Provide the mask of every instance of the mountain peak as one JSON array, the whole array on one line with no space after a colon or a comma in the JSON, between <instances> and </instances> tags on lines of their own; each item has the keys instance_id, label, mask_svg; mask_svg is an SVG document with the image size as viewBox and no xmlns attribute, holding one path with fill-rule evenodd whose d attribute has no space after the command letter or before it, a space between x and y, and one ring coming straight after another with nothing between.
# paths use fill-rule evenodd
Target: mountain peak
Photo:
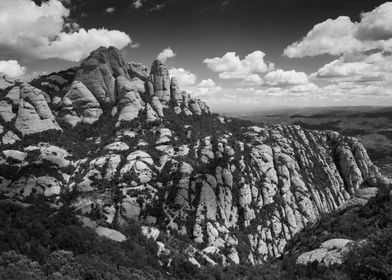
<instances>
[{"instance_id":1,"label":"mountain peak","mask_svg":"<svg viewBox=\"0 0 392 280\"><path fill-rule=\"evenodd\" d=\"M181 235L198 245L184 252L189 259L204 256L198 261L205 262L209 253L216 255L223 265L230 263L262 263L267 259L282 256L285 245L297 232L322 215L338 209L355 194L358 189L365 188L364 182L381 176L369 158L362 144L354 138L342 136L334 132L309 131L296 126L277 125L269 127L253 126L249 123L212 114L205 102L193 98L179 88L176 78L170 76L166 65L158 60L153 61L150 74L145 66L133 62L127 63L116 48L99 48L84 59L79 67L40 77L29 84L20 84L4 79L0 83L0 195L26 203L32 197L40 196L59 208L65 200L86 226L92 225L97 234L110 238L114 233L121 242L125 237L109 228L120 229L134 219L149 227ZM209 258L210 264L218 264Z\"/></svg>"}]
</instances>

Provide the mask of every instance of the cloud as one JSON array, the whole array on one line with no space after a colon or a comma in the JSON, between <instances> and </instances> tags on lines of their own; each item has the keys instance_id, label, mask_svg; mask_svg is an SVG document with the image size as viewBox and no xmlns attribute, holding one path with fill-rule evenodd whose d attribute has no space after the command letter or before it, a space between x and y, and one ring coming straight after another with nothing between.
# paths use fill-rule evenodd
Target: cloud
<instances>
[{"instance_id":1,"label":"cloud","mask_svg":"<svg viewBox=\"0 0 392 280\"><path fill-rule=\"evenodd\" d=\"M215 86L217 87L199 87L197 88L193 91L192 92L195 97L204 97L206 96L215 94L221 91L223 89L219 86Z\"/></svg>"},{"instance_id":2,"label":"cloud","mask_svg":"<svg viewBox=\"0 0 392 280\"><path fill-rule=\"evenodd\" d=\"M184 87L194 85L196 84L197 76L189 71L182 68L172 68L168 70L171 77L175 77L180 87Z\"/></svg>"},{"instance_id":3,"label":"cloud","mask_svg":"<svg viewBox=\"0 0 392 280\"><path fill-rule=\"evenodd\" d=\"M168 59L176 56L176 52L175 54L174 51L169 47L163 50L158 54L157 59L158 59L163 62L165 63L167 60Z\"/></svg>"},{"instance_id":4,"label":"cloud","mask_svg":"<svg viewBox=\"0 0 392 280\"><path fill-rule=\"evenodd\" d=\"M244 85L259 85L263 84L263 80L259 74L251 74L244 79L241 84Z\"/></svg>"},{"instance_id":5,"label":"cloud","mask_svg":"<svg viewBox=\"0 0 392 280\"><path fill-rule=\"evenodd\" d=\"M373 11L362 14L359 22L353 22L348 16L341 16L335 19L329 19L314 26L312 30L308 32L306 36L300 40L288 46L284 51L284 55L291 57L296 57L315 56L323 54L328 54L338 56L345 54L368 51L377 49L385 51L392 51L392 2L387 2L374 9Z\"/></svg>"},{"instance_id":6,"label":"cloud","mask_svg":"<svg viewBox=\"0 0 392 280\"><path fill-rule=\"evenodd\" d=\"M77 61L88 55L92 51L101 46L114 46L121 49L131 43L131 39L126 33L115 30L108 30L104 28L96 29L88 29L80 28L78 24L69 24L69 17L70 11L58 0L50 0L41 4L41 7L29 0L0 0L0 25L3 29L0 33L0 48L11 54L25 58L45 59L52 58L59 58L73 61Z\"/></svg>"},{"instance_id":7,"label":"cloud","mask_svg":"<svg viewBox=\"0 0 392 280\"><path fill-rule=\"evenodd\" d=\"M148 10L151 12L154 11L159 11L163 9L167 4L167 2L163 2L165 3L157 4Z\"/></svg>"},{"instance_id":8,"label":"cloud","mask_svg":"<svg viewBox=\"0 0 392 280\"><path fill-rule=\"evenodd\" d=\"M324 78L328 78L345 77L361 75L369 66L368 64L361 62L350 62L346 63L342 58L333 61L325 65L317 71L317 77Z\"/></svg>"},{"instance_id":9,"label":"cloud","mask_svg":"<svg viewBox=\"0 0 392 280\"><path fill-rule=\"evenodd\" d=\"M297 85L301 85L309 83L306 73L302 72L296 72L295 70L287 71L286 71L279 69L278 70L270 72L265 75L263 79L264 83L270 86L278 86Z\"/></svg>"},{"instance_id":10,"label":"cloud","mask_svg":"<svg viewBox=\"0 0 392 280\"><path fill-rule=\"evenodd\" d=\"M143 2L145 1L142 0L133 0L132 5L133 8L138 9L142 7L143 6Z\"/></svg>"},{"instance_id":11,"label":"cloud","mask_svg":"<svg viewBox=\"0 0 392 280\"><path fill-rule=\"evenodd\" d=\"M121 49L130 43L129 37L124 33L116 30L98 29L93 28L88 30L81 29L77 32L68 34L69 33L60 33L58 39L58 40L51 42L51 45L42 46L40 50L44 52L41 56L41 58L49 58L54 57L61 58L72 61L77 61L87 56L92 51L101 46L107 47L111 46L115 46L120 49Z\"/></svg>"},{"instance_id":12,"label":"cloud","mask_svg":"<svg viewBox=\"0 0 392 280\"><path fill-rule=\"evenodd\" d=\"M0 72L11 78L16 78L21 76L25 74L26 68L19 65L18 61L14 60L9 60L7 61L0 61Z\"/></svg>"},{"instance_id":13,"label":"cloud","mask_svg":"<svg viewBox=\"0 0 392 280\"><path fill-rule=\"evenodd\" d=\"M217 93L221 91L222 89L221 87L216 85L216 84L213 80L209 78L210 79L205 79L200 82L196 87L196 89L192 90L193 94L197 97L205 96L208 95L212 95Z\"/></svg>"},{"instance_id":14,"label":"cloud","mask_svg":"<svg viewBox=\"0 0 392 280\"><path fill-rule=\"evenodd\" d=\"M267 63L264 61L265 53L261 51L255 51L248 55L243 59L241 60L239 56L234 52L228 52L222 57L208 58L203 61L207 66L211 70L219 74L220 79L247 79L250 75L261 73L265 73L269 71L275 67L272 63Z\"/></svg>"},{"instance_id":15,"label":"cloud","mask_svg":"<svg viewBox=\"0 0 392 280\"><path fill-rule=\"evenodd\" d=\"M312 93L318 90L319 88L318 86L313 83L307 83L309 84L297 85L290 88L290 92L297 93Z\"/></svg>"},{"instance_id":16,"label":"cloud","mask_svg":"<svg viewBox=\"0 0 392 280\"><path fill-rule=\"evenodd\" d=\"M202 80L198 85L198 87L205 88L211 88L216 86L216 84L213 80L209 78L209 79Z\"/></svg>"},{"instance_id":17,"label":"cloud","mask_svg":"<svg viewBox=\"0 0 392 280\"><path fill-rule=\"evenodd\" d=\"M130 45L131 48L136 48L140 47L141 44L138 42L132 42Z\"/></svg>"},{"instance_id":18,"label":"cloud","mask_svg":"<svg viewBox=\"0 0 392 280\"><path fill-rule=\"evenodd\" d=\"M110 7L106 9L105 12L105 13L109 14L113 13L116 9L115 7Z\"/></svg>"},{"instance_id":19,"label":"cloud","mask_svg":"<svg viewBox=\"0 0 392 280\"><path fill-rule=\"evenodd\" d=\"M324 54L339 55L348 52L352 52L359 48L361 44L358 40L353 37L356 30L355 24L351 21L349 17L341 16L334 20L330 19L314 26L312 30L308 32L306 36L301 40L287 47L284 51L284 55L291 57L295 57L314 56Z\"/></svg>"},{"instance_id":20,"label":"cloud","mask_svg":"<svg viewBox=\"0 0 392 280\"><path fill-rule=\"evenodd\" d=\"M388 81L392 81L392 56L390 55L378 52L370 55L343 56L323 66L315 73L310 76L325 79L329 79L332 81L356 81L367 82Z\"/></svg>"},{"instance_id":21,"label":"cloud","mask_svg":"<svg viewBox=\"0 0 392 280\"><path fill-rule=\"evenodd\" d=\"M363 41L368 40L372 41L385 40L392 38L392 2L387 2L374 9L373 11L361 14L361 22L357 25L356 37Z\"/></svg>"}]
</instances>

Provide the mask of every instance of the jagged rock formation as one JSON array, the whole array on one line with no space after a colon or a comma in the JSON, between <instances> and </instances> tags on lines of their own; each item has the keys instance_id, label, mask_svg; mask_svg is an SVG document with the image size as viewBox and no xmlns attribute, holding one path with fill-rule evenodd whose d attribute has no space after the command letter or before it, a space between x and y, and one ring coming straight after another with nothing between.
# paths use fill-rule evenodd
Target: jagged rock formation
<instances>
[{"instance_id":1,"label":"jagged rock formation","mask_svg":"<svg viewBox=\"0 0 392 280\"><path fill-rule=\"evenodd\" d=\"M148 79L149 83L149 89L150 95L155 96L156 96L161 100L167 102L171 101L170 100L170 81L169 72L167 66L160 61L159 60L155 60L152 65L150 75Z\"/></svg>"},{"instance_id":2,"label":"jagged rock formation","mask_svg":"<svg viewBox=\"0 0 392 280\"><path fill-rule=\"evenodd\" d=\"M112 48L101 48L91 53L92 54L81 63L81 68L76 72L75 80L80 81L95 95L100 104L115 104L117 98L115 91L116 78L119 76L129 77L125 62L116 49L111 47Z\"/></svg>"},{"instance_id":3,"label":"jagged rock formation","mask_svg":"<svg viewBox=\"0 0 392 280\"><path fill-rule=\"evenodd\" d=\"M75 126L80 122L84 123L91 124L97 121L103 113L99 103L95 97L87 87L83 83L78 81L74 81L68 91L63 98L61 105L61 109L60 116L62 113L62 120L71 125L71 126Z\"/></svg>"},{"instance_id":4,"label":"jagged rock formation","mask_svg":"<svg viewBox=\"0 0 392 280\"><path fill-rule=\"evenodd\" d=\"M216 264L210 256L221 256L222 264L237 263L258 263L282 255L286 243L307 224L313 222L322 214L336 210L353 197L364 181L372 182L381 176L358 140L329 131L308 131L296 126L257 127L240 121L211 114L206 104L181 91L175 78L170 79L167 67L160 61L155 60L148 75L145 66L134 63L126 63L116 48L99 48L83 61L79 67L46 76L24 85L0 78L0 188L2 196L23 200L32 195L43 195L54 204L63 196L71 197L71 204L83 221L92 218L87 224L100 234L118 241L124 240L121 233L110 230L111 226L125 224L134 218L150 228L145 234L151 234L151 227L171 233L177 232L193 241L197 245L189 247L186 253L193 264L207 263ZM168 250L161 242L159 247L162 254Z\"/></svg>"}]
</instances>

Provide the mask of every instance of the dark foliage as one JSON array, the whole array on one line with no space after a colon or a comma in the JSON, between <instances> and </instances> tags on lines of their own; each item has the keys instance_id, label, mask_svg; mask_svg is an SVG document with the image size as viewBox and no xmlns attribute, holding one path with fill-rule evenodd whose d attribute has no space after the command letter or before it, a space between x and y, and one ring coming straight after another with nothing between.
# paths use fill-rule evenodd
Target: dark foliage
<instances>
[{"instance_id":1,"label":"dark foliage","mask_svg":"<svg viewBox=\"0 0 392 280\"><path fill-rule=\"evenodd\" d=\"M353 244L350 249L346 254L343 270L353 279L362 280L385 280L392 279L392 228L386 228L371 235L365 240L362 242Z\"/></svg>"}]
</instances>

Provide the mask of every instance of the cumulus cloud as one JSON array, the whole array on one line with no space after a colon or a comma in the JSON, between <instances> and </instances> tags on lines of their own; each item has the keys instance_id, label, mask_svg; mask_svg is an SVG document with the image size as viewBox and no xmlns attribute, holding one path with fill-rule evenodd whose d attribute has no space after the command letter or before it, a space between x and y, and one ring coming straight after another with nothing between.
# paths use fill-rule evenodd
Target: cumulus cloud
<instances>
[{"instance_id":1,"label":"cumulus cloud","mask_svg":"<svg viewBox=\"0 0 392 280\"><path fill-rule=\"evenodd\" d=\"M222 87L218 86L211 78L203 80L197 85L195 90L193 90L194 95L199 97L202 96L210 95L215 94L221 91L222 89Z\"/></svg>"},{"instance_id":2,"label":"cumulus cloud","mask_svg":"<svg viewBox=\"0 0 392 280\"><path fill-rule=\"evenodd\" d=\"M138 42L132 42L130 45L131 48L136 48L140 47L141 44Z\"/></svg>"},{"instance_id":3,"label":"cumulus cloud","mask_svg":"<svg viewBox=\"0 0 392 280\"><path fill-rule=\"evenodd\" d=\"M308 77L307 77L306 73L302 72L296 72L295 70L287 71L286 71L279 69L278 70L270 72L265 75L263 79L264 83L271 86L275 86L296 85L301 85L309 83Z\"/></svg>"},{"instance_id":4,"label":"cumulus cloud","mask_svg":"<svg viewBox=\"0 0 392 280\"><path fill-rule=\"evenodd\" d=\"M9 60L7 61L0 61L0 72L5 74L7 76L12 78L16 78L21 76L25 74L26 68L19 65L18 61L14 60Z\"/></svg>"},{"instance_id":5,"label":"cumulus cloud","mask_svg":"<svg viewBox=\"0 0 392 280\"><path fill-rule=\"evenodd\" d=\"M346 77L359 75L365 71L369 66L368 64L361 62L347 62L347 63L342 59L337 59L325 65L317 71L317 77L326 78Z\"/></svg>"},{"instance_id":6,"label":"cumulus cloud","mask_svg":"<svg viewBox=\"0 0 392 280\"><path fill-rule=\"evenodd\" d=\"M392 2L388 2L381 5L370 12L364 13L361 16L361 20L357 26L356 37L363 41L368 40L372 41L385 40L392 38Z\"/></svg>"},{"instance_id":7,"label":"cumulus cloud","mask_svg":"<svg viewBox=\"0 0 392 280\"><path fill-rule=\"evenodd\" d=\"M373 11L362 14L359 22L353 22L348 16L341 16L336 19L329 19L314 26L312 30L308 32L304 38L290 45L284 50L284 54L289 57L297 57L314 56L324 54L339 55L358 52L362 52L370 50L379 49L386 51L392 51L392 2L387 2L374 9Z\"/></svg>"},{"instance_id":8,"label":"cumulus cloud","mask_svg":"<svg viewBox=\"0 0 392 280\"><path fill-rule=\"evenodd\" d=\"M209 78L209 79L202 80L198 85L198 87L200 87L211 88L216 86L216 84L213 80Z\"/></svg>"},{"instance_id":9,"label":"cumulus cloud","mask_svg":"<svg viewBox=\"0 0 392 280\"><path fill-rule=\"evenodd\" d=\"M175 77L180 87L184 87L194 85L196 84L197 76L189 71L185 69L181 68L172 68L168 70L171 77Z\"/></svg>"},{"instance_id":10,"label":"cumulus cloud","mask_svg":"<svg viewBox=\"0 0 392 280\"><path fill-rule=\"evenodd\" d=\"M341 16L334 20L330 19L327 20L314 26L312 30L308 32L306 36L301 40L287 47L284 51L284 55L291 57L295 57L314 56L322 54L340 55L341 54L354 51L359 48L361 44L359 40L355 39L354 34L356 30L356 27L349 17Z\"/></svg>"},{"instance_id":11,"label":"cumulus cloud","mask_svg":"<svg viewBox=\"0 0 392 280\"><path fill-rule=\"evenodd\" d=\"M158 54L157 59L158 59L163 62L165 62L168 60L166 59L172 58L176 56L176 53L169 47L163 50Z\"/></svg>"},{"instance_id":12,"label":"cumulus cloud","mask_svg":"<svg viewBox=\"0 0 392 280\"><path fill-rule=\"evenodd\" d=\"M11 53L25 57L31 57L39 59L55 58L59 58L73 61L77 61L86 56L93 50L101 46L114 46L121 49L131 43L131 39L126 33L115 30L108 30L104 28L98 29L88 29L81 28L76 24L71 24L67 23L70 12L59 0L50 0L41 4L41 6L36 5L33 1L27 0L2 0L0 3L0 25L3 29L0 33L0 47Z\"/></svg>"},{"instance_id":13,"label":"cumulus cloud","mask_svg":"<svg viewBox=\"0 0 392 280\"><path fill-rule=\"evenodd\" d=\"M263 80L261 76L258 74L251 74L244 79L241 84L244 85L259 85L263 84Z\"/></svg>"},{"instance_id":14,"label":"cumulus cloud","mask_svg":"<svg viewBox=\"0 0 392 280\"><path fill-rule=\"evenodd\" d=\"M142 7L143 6L143 2L145 1L141 0L133 0L132 3L132 7L136 9L138 9Z\"/></svg>"},{"instance_id":15,"label":"cumulus cloud","mask_svg":"<svg viewBox=\"0 0 392 280\"><path fill-rule=\"evenodd\" d=\"M274 68L274 64L265 62L264 57L265 57L265 53L261 51L255 51L248 55L242 60L235 52L228 52L222 57L208 58L203 61L207 66L211 70L219 74L220 79L247 79L249 76L260 73L265 73L269 71Z\"/></svg>"},{"instance_id":16,"label":"cumulus cloud","mask_svg":"<svg viewBox=\"0 0 392 280\"><path fill-rule=\"evenodd\" d=\"M108 7L105 11L105 13L110 14L114 12L116 10L115 7Z\"/></svg>"},{"instance_id":17,"label":"cumulus cloud","mask_svg":"<svg viewBox=\"0 0 392 280\"><path fill-rule=\"evenodd\" d=\"M307 83L309 84L297 85L290 88L290 92L297 93L308 93L310 94L318 90L319 88L318 86L313 83Z\"/></svg>"},{"instance_id":18,"label":"cumulus cloud","mask_svg":"<svg viewBox=\"0 0 392 280\"><path fill-rule=\"evenodd\" d=\"M203 87L197 88L193 91L193 95L196 97L203 97L203 98L208 95L212 95L217 93L221 91L222 89L221 87L217 86L216 87L206 88Z\"/></svg>"},{"instance_id":19,"label":"cumulus cloud","mask_svg":"<svg viewBox=\"0 0 392 280\"><path fill-rule=\"evenodd\" d=\"M323 66L315 73L311 75L313 77L326 79L330 79L333 81L364 81L368 82L375 81L385 81L392 80L392 56L378 52L370 55L343 56Z\"/></svg>"}]
</instances>

